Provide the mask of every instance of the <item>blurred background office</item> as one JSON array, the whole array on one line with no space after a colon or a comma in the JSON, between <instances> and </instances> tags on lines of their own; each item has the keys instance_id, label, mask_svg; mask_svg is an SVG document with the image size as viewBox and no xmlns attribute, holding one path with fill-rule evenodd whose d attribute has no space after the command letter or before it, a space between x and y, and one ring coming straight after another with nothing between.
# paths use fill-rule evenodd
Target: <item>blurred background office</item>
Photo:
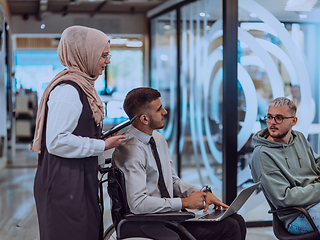
<instances>
[{"instance_id":1,"label":"blurred background office","mask_svg":"<svg viewBox=\"0 0 320 240\"><path fill-rule=\"evenodd\" d=\"M320 15L320 3L316 0L240 0L236 1L224 0L0 0L0 167L1 191L0 212L9 217L0 219L0 238L11 231L18 235L20 229L33 231L28 239L37 239L37 222L31 216L35 217L32 187L37 157L28 151L28 143L32 140L38 103L49 81L63 68L58 59L56 51L62 31L68 26L79 25L94 27L106 33L111 39L111 63L96 83L96 88L105 104L106 114L103 126L105 130L127 118L122 108L123 99L128 91L138 86L150 86L158 89L162 94L162 102L167 111L164 129L160 130L167 140L178 174L185 180L201 186L206 184L211 185L215 194L228 202L242 189L252 183L249 165L252 149L251 140L252 134L266 126L263 118L268 108L268 102L276 97L285 96L298 102L299 123L295 128L307 136L315 152L319 153L319 97ZM256 192L240 211L249 226L270 226L272 217L267 212L269 208L261 192ZM106 212L106 225L110 223L110 218Z\"/></svg>"}]
</instances>

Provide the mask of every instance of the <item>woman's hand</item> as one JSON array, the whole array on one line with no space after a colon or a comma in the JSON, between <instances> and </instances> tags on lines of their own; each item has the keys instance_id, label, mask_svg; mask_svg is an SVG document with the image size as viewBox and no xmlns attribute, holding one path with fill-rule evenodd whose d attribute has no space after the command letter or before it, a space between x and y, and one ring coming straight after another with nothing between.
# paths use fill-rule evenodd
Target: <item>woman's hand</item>
<instances>
[{"instance_id":1,"label":"woman's hand","mask_svg":"<svg viewBox=\"0 0 320 240\"><path fill-rule=\"evenodd\" d=\"M105 145L105 149L103 150L107 150L118 146L125 137L125 134L119 135L115 135L118 133L116 133L112 135L111 136L104 139Z\"/></svg>"}]
</instances>

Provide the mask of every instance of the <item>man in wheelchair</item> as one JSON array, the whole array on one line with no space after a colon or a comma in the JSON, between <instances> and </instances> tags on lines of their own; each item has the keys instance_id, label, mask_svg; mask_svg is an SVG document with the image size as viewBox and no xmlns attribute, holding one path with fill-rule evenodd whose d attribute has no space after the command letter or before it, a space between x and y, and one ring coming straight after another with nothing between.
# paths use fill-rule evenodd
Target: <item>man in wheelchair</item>
<instances>
[{"instance_id":1,"label":"man in wheelchair","mask_svg":"<svg viewBox=\"0 0 320 240\"><path fill-rule=\"evenodd\" d=\"M229 207L223 203L208 190L203 192L200 187L192 185L181 180L177 175L174 169L173 164L165 138L158 132L153 130L164 128L163 120L167 112L162 105L160 98L161 94L157 90L146 87L134 89L127 94L124 103L124 109L130 119L136 114L137 118L133 123L131 127L126 134L126 138L122 142L115 150L112 157L112 161L123 171L125 178L127 201L131 212L135 214L158 213L179 211L185 209L202 209L205 203L204 212L208 209L209 205L213 204L216 209ZM182 225L197 239L215 239L244 240L246 235L246 230L245 223L242 217L238 214L234 214L221 221L217 222L182 222Z\"/></svg>"},{"instance_id":2,"label":"man in wheelchair","mask_svg":"<svg viewBox=\"0 0 320 240\"><path fill-rule=\"evenodd\" d=\"M270 101L269 106L268 113L266 117L267 128L263 129L255 134L253 138L253 142L255 146L252 157L251 168L252 175L255 182L261 181L261 185L266 198L278 210L285 207L302 207L307 209L318 230L320 229L320 156L313 152L311 145L301 132L295 131L291 129L297 122L296 112L298 107L288 98L280 97ZM278 212L278 216L290 233L298 235L314 231L309 223L306 216L297 211Z\"/></svg>"}]
</instances>

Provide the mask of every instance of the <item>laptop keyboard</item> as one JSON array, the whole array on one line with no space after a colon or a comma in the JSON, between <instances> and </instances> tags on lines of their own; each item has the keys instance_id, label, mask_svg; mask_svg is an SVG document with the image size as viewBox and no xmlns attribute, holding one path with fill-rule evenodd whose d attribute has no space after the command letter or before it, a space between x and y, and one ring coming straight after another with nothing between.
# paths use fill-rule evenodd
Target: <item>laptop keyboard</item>
<instances>
[{"instance_id":1,"label":"laptop keyboard","mask_svg":"<svg viewBox=\"0 0 320 240\"><path fill-rule=\"evenodd\" d=\"M217 210L209 214L207 214L199 218L200 219L215 219L222 215L225 211L226 210Z\"/></svg>"}]
</instances>

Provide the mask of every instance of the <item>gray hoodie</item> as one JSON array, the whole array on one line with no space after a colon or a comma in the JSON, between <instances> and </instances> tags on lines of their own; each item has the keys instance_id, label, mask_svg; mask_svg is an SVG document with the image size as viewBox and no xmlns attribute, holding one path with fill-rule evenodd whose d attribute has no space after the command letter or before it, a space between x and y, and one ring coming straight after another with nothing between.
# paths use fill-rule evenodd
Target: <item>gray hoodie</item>
<instances>
[{"instance_id":1,"label":"gray hoodie","mask_svg":"<svg viewBox=\"0 0 320 240\"><path fill-rule=\"evenodd\" d=\"M314 205L320 202L320 156L313 152L312 147L302 133L296 131L292 131L288 145L272 141L266 139L269 135L268 129L263 129L255 134L253 138L254 149L250 166L253 179L256 182L261 181L262 188L265 195L276 208L295 206L301 206L308 209ZM301 213L292 213L279 214L279 218L285 223L286 227Z\"/></svg>"}]
</instances>

